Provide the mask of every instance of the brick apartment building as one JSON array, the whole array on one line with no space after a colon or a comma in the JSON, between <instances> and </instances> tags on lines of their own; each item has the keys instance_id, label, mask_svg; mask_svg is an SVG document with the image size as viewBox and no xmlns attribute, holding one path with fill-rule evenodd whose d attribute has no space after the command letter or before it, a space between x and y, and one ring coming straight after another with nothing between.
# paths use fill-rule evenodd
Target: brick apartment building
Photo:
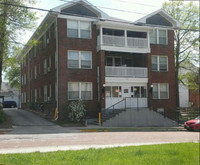
<instances>
[{"instance_id":1,"label":"brick apartment building","mask_svg":"<svg viewBox=\"0 0 200 165\"><path fill-rule=\"evenodd\" d=\"M159 10L142 18L135 22L131 22L111 17L88 2L84 0L77 0L72 3L65 4L57 7L47 14L40 26L29 41L30 44L33 39L39 41L37 45L33 46L25 47L22 52L25 56L22 66L21 73L21 82L22 108L30 108L33 103L45 103L47 111L58 106L59 114L59 118L65 118L66 114L67 104L71 101L80 99L85 101L87 109L87 117L97 117L99 112L105 113L108 108L115 104L117 109L124 105L128 108L148 108L164 112L169 117L176 108L175 85L174 54L174 33L173 29L180 27L180 24L163 10Z\"/></svg>"}]
</instances>

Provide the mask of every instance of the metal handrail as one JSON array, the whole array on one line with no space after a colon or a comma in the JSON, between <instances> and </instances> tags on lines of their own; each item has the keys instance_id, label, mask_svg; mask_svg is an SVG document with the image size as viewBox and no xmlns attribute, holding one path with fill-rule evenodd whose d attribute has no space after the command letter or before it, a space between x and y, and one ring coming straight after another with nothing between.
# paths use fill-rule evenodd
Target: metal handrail
<instances>
[{"instance_id":1,"label":"metal handrail","mask_svg":"<svg viewBox=\"0 0 200 165\"><path fill-rule=\"evenodd\" d=\"M114 109L114 106L126 100L126 98L122 98L124 99L120 101L105 109L110 109L112 106Z\"/></svg>"}]
</instances>

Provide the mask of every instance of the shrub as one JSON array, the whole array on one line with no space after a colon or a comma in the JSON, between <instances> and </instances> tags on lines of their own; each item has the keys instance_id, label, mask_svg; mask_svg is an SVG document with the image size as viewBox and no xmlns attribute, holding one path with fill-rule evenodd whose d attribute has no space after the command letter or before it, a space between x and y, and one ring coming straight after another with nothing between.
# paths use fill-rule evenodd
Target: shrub
<instances>
[{"instance_id":1,"label":"shrub","mask_svg":"<svg viewBox=\"0 0 200 165\"><path fill-rule=\"evenodd\" d=\"M0 108L0 122L1 124L4 120L4 115L2 110Z\"/></svg>"},{"instance_id":2,"label":"shrub","mask_svg":"<svg viewBox=\"0 0 200 165\"><path fill-rule=\"evenodd\" d=\"M86 112L85 105L83 101L79 100L80 101L74 101L69 104L68 109L68 116L71 121L78 122L82 121L85 117Z\"/></svg>"}]
</instances>

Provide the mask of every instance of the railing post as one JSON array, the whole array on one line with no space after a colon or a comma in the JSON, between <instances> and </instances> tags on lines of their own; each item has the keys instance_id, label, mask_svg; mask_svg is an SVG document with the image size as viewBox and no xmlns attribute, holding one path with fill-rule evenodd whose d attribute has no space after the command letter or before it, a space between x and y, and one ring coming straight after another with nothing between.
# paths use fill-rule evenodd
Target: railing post
<instances>
[{"instance_id":1,"label":"railing post","mask_svg":"<svg viewBox=\"0 0 200 165\"><path fill-rule=\"evenodd\" d=\"M126 109L126 98L124 99L125 101L125 111Z\"/></svg>"}]
</instances>

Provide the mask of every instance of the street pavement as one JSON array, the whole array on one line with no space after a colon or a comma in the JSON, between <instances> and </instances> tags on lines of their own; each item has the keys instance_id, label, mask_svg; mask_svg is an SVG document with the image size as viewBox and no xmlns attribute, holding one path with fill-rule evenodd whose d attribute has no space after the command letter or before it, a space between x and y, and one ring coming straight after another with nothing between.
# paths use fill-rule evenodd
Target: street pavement
<instances>
[{"instance_id":1,"label":"street pavement","mask_svg":"<svg viewBox=\"0 0 200 165\"><path fill-rule=\"evenodd\" d=\"M191 142L199 142L199 132L178 131L152 132L99 132L83 133L78 130L81 128L75 128L61 127L43 119L29 112L21 110L14 109L4 110L11 118L13 121L14 129L6 134L0 134L0 154L13 153L26 153L39 151L40 152L46 152L62 150L75 150L93 148L101 148L123 146L143 145L156 144L170 143Z\"/></svg>"}]
</instances>

